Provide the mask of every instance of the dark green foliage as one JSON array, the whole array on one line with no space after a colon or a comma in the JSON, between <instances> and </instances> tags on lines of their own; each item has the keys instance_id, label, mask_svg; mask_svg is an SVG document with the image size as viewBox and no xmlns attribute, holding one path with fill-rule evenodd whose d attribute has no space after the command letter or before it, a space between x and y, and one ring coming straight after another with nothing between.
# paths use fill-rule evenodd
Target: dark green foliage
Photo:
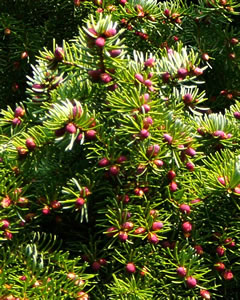
<instances>
[{"instance_id":1,"label":"dark green foliage","mask_svg":"<svg viewBox=\"0 0 240 300\"><path fill-rule=\"evenodd\" d=\"M30 64L36 64L35 57L40 49L45 46L51 49L53 38L61 45L63 39L71 39L78 31L78 26L82 24L83 18L85 18L87 13L91 12L91 6L89 5L82 9L75 11L73 1L69 0L60 1L62 0L53 1L43 0L39 1L23 0L2 0L0 4L0 30L1 34L0 49L0 78L1 76L0 99L1 107L5 107L7 104L12 106L16 102L25 97L26 83L26 74L31 74L31 69ZM26 56L22 56L24 52Z\"/></svg>"},{"instance_id":2,"label":"dark green foliage","mask_svg":"<svg viewBox=\"0 0 240 300\"><path fill-rule=\"evenodd\" d=\"M209 291L212 299L237 299L240 278L239 255L240 230L239 225L240 168L239 133L240 106L239 101L239 28L236 18L239 14L239 4L232 0L228 7L222 0L187 2L179 1L129 0L125 6L116 1L75 1L75 7L69 1L41 3L39 10L42 20L37 26L42 34L33 48L34 55L40 49L30 73L26 64L27 80L26 97L18 98L15 105L3 105L0 121L0 237L2 242L0 275L1 279L1 299L109 299L134 300L203 299L203 291ZM47 36L55 21L60 23L52 47ZM16 36L20 36L21 21L17 20ZM63 20L75 12L69 23ZM49 11L58 10L52 15L46 13L49 6ZM81 25L77 32L75 25L81 21ZM58 13L65 18L59 20ZM133 268L129 272L128 263ZM26 280L20 279L25 274ZM31 43L36 39L32 36Z\"/></svg>"}]
</instances>

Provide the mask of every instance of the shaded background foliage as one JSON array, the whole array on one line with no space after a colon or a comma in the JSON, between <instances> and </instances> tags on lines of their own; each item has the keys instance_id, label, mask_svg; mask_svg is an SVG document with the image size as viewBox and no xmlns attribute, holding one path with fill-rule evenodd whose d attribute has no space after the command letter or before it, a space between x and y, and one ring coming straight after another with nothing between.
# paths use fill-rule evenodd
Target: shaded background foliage
<instances>
[{"instance_id":1,"label":"shaded background foliage","mask_svg":"<svg viewBox=\"0 0 240 300\"><path fill-rule=\"evenodd\" d=\"M87 5L80 10L75 10L73 0L54 0L39 0L2 0L0 3L0 30L1 34L0 45L0 102L1 107L6 107L6 105L13 105L16 101L20 101L25 97L26 83L26 74L31 75L31 69L30 64L34 64L36 61L35 57L43 47L52 48L54 38L57 44L61 44L63 39L67 40L78 34L78 28L82 23L84 18L90 11L94 11L93 6ZM22 57L23 52L27 52L27 57Z\"/></svg>"}]
</instances>

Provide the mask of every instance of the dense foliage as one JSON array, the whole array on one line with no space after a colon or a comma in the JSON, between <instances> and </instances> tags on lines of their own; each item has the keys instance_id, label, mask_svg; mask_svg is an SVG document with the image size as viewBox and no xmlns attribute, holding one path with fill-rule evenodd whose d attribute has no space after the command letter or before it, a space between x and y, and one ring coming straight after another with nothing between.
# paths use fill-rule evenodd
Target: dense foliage
<instances>
[{"instance_id":1,"label":"dense foliage","mask_svg":"<svg viewBox=\"0 0 240 300\"><path fill-rule=\"evenodd\" d=\"M233 0L201 0L189 3L182 1L128 0L60 1L38 1L35 9L25 15L24 1L17 1L2 14L3 40L1 47L1 57L8 55L0 69L3 82L1 89L3 97L0 124L0 238L2 246L0 252L0 296L2 300L59 299L122 299L126 300L167 299L239 299L240 271L240 150L239 146L240 94L240 82L239 3ZM9 85L20 74L25 74L21 79L23 91L27 82L26 94L11 89L8 99ZM45 16L27 35L26 24L34 24L36 13ZM54 22L58 24L53 45L49 45L51 26ZM20 53L21 61L19 74L15 69L16 56ZM20 51L23 35L28 41L27 47ZM25 24L14 12L19 3L19 16L24 16ZM57 11L61 12L62 19L57 18ZM33 58L39 47L41 51ZM29 0L29 7L34 8Z\"/></svg>"}]
</instances>

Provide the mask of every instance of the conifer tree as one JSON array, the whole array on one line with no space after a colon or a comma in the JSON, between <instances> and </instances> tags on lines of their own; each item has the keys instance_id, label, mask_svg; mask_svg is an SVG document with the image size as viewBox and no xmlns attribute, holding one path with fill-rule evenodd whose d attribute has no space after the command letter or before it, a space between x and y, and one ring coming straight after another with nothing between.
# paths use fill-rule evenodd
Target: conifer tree
<instances>
[{"instance_id":1,"label":"conifer tree","mask_svg":"<svg viewBox=\"0 0 240 300\"><path fill-rule=\"evenodd\" d=\"M74 0L74 17L84 16L76 32L67 32L64 40L55 39L51 47L43 38L39 43L41 48L26 78L27 83L26 96L22 95L14 105L2 106L0 122L0 237L2 246L0 253L0 295L2 300L59 299L117 299L121 300L216 299L239 299L240 272L239 261L240 221L240 179L239 122L240 118L239 61L240 53L238 17L240 4L233 0L199 0L194 2L143 0L108 0L82 1ZM70 1L58 1L64 6L68 7ZM59 2L50 3L52 9Z\"/></svg>"}]
</instances>

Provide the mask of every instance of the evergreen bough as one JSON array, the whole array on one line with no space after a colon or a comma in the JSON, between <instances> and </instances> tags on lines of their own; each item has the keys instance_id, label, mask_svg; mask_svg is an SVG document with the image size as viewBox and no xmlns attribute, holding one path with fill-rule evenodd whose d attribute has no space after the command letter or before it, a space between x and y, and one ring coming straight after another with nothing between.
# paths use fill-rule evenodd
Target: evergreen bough
<instances>
[{"instance_id":1,"label":"evergreen bough","mask_svg":"<svg viewBox=\"0 0 240 300\"><path fill-rule=\"evenodd\" d=\"M27 76L27 96L12 106L2 107L0 123L0 237L2 246L0 253L0 299L100 299L144 300L149 299L239 299L240 268L239 264L240 216L240 175L239 126L240 112L239 95L239 26L236 20L240 5L237 1L199 0L197 4L180 1L129 0L111 1L74 1L76 12L90 11L77 35L60 44L54 41L52 50L46 47L40 51L32 68L32 74Z\"/></svg>"}]
</instances>

